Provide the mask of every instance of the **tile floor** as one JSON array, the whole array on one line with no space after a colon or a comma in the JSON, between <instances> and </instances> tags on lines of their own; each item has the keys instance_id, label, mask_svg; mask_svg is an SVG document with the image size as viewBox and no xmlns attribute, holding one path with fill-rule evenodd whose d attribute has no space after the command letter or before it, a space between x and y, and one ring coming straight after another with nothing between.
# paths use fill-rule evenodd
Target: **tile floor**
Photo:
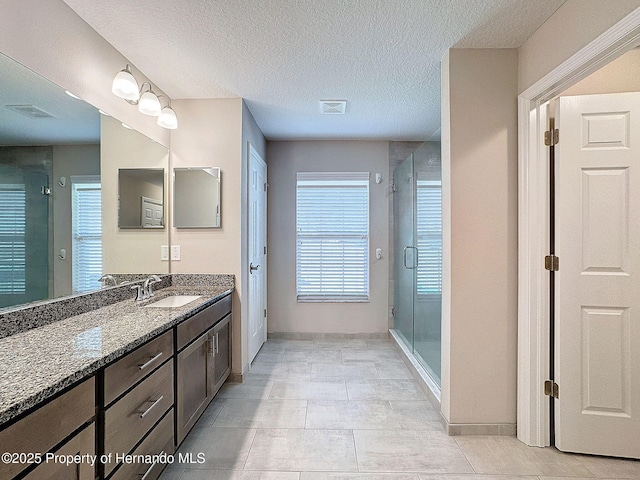
<instances>
[{"instance_id":1,"label":"tile floor","mask_svg":"<svg viewBox=\"0 0 640 480\"><path fill-rule=\"evenodd\" d=\"M640 479L640 461L610 459L561 453L554 448L529 448L514 437L449 437L444 432L439 418L389 340L269 340L258 355L244 383L225 385L180 448L179 452L205 453L204 464L172 465L165 470L160 480L496 480L623 479Z\"/></svg>"}]
</instances>

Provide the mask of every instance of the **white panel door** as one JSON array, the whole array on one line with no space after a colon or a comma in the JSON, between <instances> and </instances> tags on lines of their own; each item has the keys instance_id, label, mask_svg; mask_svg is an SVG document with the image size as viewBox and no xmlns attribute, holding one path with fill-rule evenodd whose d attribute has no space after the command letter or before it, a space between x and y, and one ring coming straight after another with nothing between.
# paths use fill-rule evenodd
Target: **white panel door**
<instances>
[{"instance_id":1,"label":"white panel door","mask_svg":"<svg viewBox=\"0 0 640 480\"><path fill-rule=\"evenodd\" d=\"M559 270L556 275L556 381L559 386L559 397L556 403L556 445L560 450L614 456L640 458L640 93L561 97L555 123L560 132L556 163L557 206L556 215L556 253L559 257Z\"/></svg>"},{"instance_id":2,"label":"white panel door","mask_svg":"<svg viewBox=\"0 0 640 480\"><path fill-rule=\"evenodd\" d=\"M267 216L266 181L267 165L250 144L249 152L249 275L249 363L253 360L267 338L266 315L266 300L267 296L266 275L266 221Z\"/></svg>"}]
</instances>

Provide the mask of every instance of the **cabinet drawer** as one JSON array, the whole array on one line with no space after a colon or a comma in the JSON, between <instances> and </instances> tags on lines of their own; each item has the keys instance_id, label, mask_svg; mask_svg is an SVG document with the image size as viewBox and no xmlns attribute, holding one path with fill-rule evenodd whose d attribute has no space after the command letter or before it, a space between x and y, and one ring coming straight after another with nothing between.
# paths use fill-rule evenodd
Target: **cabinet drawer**
<instances>
[{"instance_id":1,"label":"cabinet drawer","mask_svg":"<svg viewBox=\"0 0 640 480\"><path fill-rule=\"evenodd\" d=\"M191 341L207 330L227 314L231 312L232 300L232 296L228 295L205 309L179 324L177 328L177 348L180 350Z\"/></svg>"},{"instance_id":2,"label":"cabinet drawer","mask_svg":"<svg viewBox=\"0 0 640 480\"><path fill-rule=\"evenodd\" d=\"M24 480L94 480L95 476L95 464L92 466L90 462L84 461L80 463L71 463L68 465L65 463L48 462L42 464L24 478ZM69 441L53 453L57 455L67 456L72 455L95 455L95 424L92 423L69 440Z\"/></svg>"},{"instance_id":3,"label":"cabinet drawer","mask_svg":"<svg viewBox=\"0 0 640 480\"><path fill-rule=\"evenodd\" d=\"M106 368L104 372L105 390L104 397L105 406L110 403L127 390L148 375L156 368L170 358L173 354L173 331L171 330L140 347Z\"/></svg>"},{"instance_id":4,"label":"cabinet drawer","mask_svg":"<svg viewBox=\"0 0 640 480\"><path fill-rule=\"evenodd\" d=\"M105 453L122 454L130 452L132 448L153 426L173 404L173 362L168 362L144 380L132 390L105 411ZM105 466L106 474L111 471Z\"/></svg>"},{"instance_id":5,"label":"cabinet drawer","mask_svg":"<svg viewBox=\"0 0 640 480\"><path fill-rule=\"evenodd\" d=\"M95 416L95 381L92 377L64 394L49 402L21 420L0 432L0 448L1 452L24 453L38 452L45 453ZM25 464L8 464L0 463L0 479L11 478L29 466Z\"/></svg>"},{"instance_id":6,"label":"cabinet drawer","mask_svg":"<svg viewBox=\"0 0 640 480\"><path fill-rule=\"evenodd\" d=\"M158 455L162 453L169 455L174 453L173 428L173 410L170 410L167 414L148 436L132 453L132 455ZM109 480L127 480L143 478L146 480L154 480L158 478L165 465L160 463L155 464L151 463L147 464L146 463L124 463L114 474Z\"/></svg>"}]
</instances>

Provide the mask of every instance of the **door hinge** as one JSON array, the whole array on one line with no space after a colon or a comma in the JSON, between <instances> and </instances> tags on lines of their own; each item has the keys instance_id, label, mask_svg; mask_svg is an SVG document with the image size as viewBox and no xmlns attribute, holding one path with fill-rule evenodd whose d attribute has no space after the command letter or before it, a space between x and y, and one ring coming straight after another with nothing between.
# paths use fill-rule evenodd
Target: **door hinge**
<instances>
[{"instance_id":1,"label":"door hinge","mask_svg":"<svg viewBox=\"0 0 640 480\"><path fill-rule=\"evenodd\" d=\"M395 183L391 183L390 185L391 191L392 193L396 192L396 185Z\"/></svg>"},{"instance_id":2,"label":"door hinge","mask_svg":"<svg viewBox=\"0 0 640 480\"><path fill-rule=\"evenodd\" d=\"M559 398L559 388L558 384L551 380L546 380L544 383L544 394L547 396L552 396L555 398Z\"/></svg>"},{"instance_id":3,"label":"door hinge","mask_svg":"<svg viewBox=\"0 0 640 480\"><path fill-rule=\"evenodd\" d=\"M558 257L554 255L549 255L545 256L545 269L549 271L553 271L554 272L559 270L559 257Z\"/></svg>"},{"instance_id":4,"label":"door hinge","mask_svg":"<svg viewBox=\"0 0 640 480\"><path fill-rule=\"evenodd\" d=\"M396 312L396 308L394 307L392 307L391 312L392 316L396 317L395 316Z\"/></svg>"},{"instance_id":5,"label":"door hinge","mask_svg":"<svg viewBox=\"0 0 640 480\"><path fill-rule=\"evenodd\" d=\"M265 182L264 185L264 191L267 192L268 190L269 184Z\"/></svg>"},{"instance_id":6,"label":"door hinge","mask_svg":"<svg viewBox=\"0 0 640 480\"><path fill-rule=\"evenodd\" d=\"M552 130L545 131L544 138L545 146L553 146L557 144L559 140L559 130L557 129L550 129Z\"/></svg>"},{"instance_id":7,"label":"door hinge","mask_svg":"<svg viewBox=\"0 0 640 480\"><path fill-rule=\"evenodd\" d=\"M267 316L267 309L264 309L264 318L268 317Z\"/></svg>"},{"instance_id":8,"label":"door hinge","mask_svg":"<svg viewBox=\"0 0 640 480\"><path fill-rule=\"evenodd\" d=\"M42 195L46 195L48 196L52 194L51 188L47 186L41 186L41 193Z\"/></svg>"},{"instance_id":9,"label":"door hinge","mask_svg":"<svg viewBox=\"0 0 640 480\"><path fill-rule=\"evenodd\" d=\"M266 255L267 253L267 248L265 245L263 248L263 254Z\"/></svg>"}]
</instances>

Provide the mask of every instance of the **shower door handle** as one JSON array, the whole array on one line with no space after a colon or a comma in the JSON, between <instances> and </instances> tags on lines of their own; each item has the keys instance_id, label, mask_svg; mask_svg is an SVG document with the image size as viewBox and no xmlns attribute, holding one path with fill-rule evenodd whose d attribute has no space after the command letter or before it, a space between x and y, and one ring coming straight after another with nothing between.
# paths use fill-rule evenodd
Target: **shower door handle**
<instances>
[{"instance_id":1,"label":"shower door handle","mask_svg":"<svg viewBox=\"0 0 640 480\"><path fill-rule=\"evenodd\" d=\"M417 247L411 246L405 246L403 250L403 259L404 267L408 269L416 269L418 264L418 251ZM407 265L407 249L411 249L415 250L415 256L414 265L410 266Z\"/></svg>"}]
</instances>

